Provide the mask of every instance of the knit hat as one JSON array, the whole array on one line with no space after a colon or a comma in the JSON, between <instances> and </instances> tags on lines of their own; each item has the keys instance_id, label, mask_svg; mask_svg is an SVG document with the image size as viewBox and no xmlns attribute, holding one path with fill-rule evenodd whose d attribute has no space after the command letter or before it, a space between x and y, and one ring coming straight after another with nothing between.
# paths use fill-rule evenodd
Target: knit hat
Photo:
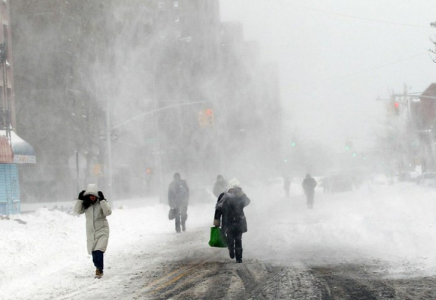
<instances>
[{"instance_id":1,"label":"knit hat","mask_svg":"<svg viewBox=\"0 0 436 300\"><path fill-rule=\"evenodd\" d=\"M84 194L83 194L84 196L89 195L93 195L97 197L98 197L98 188L97 184L88 184L88 185Z\"/></svg>"},{"instance_id":2,"label":"knit hat","mask_svg":"<svg viewBox=\"0 0 436 300\"><path fill-rule=\"evenodd\" d=\"M232 178L228 183L227 190L228 191L232 188L241 188L240 182L236 178Z\"/></svg>"}]
</instances>

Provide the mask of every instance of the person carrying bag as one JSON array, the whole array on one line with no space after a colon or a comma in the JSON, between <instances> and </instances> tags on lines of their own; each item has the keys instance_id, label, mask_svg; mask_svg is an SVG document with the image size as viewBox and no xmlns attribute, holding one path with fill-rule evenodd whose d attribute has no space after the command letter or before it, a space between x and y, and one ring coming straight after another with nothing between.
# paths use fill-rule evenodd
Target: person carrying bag
<instances>
[{"instance_id":1,"label":"person carrying bag","mask_svg":"<svg viewBox=\"0 0 436 300\"><path fill-rule=\"evenodd\" d=\"M222 240L226 241L230 258L232 259L236 258L237 263L242 263L242 234L247 232L247 223L243 209L250 204L250 200L242 190L239 181L235 178L229 181L227 192L221 194L218 199L215 212L214 221L214 226L218 229L221 225L220 232L220 236Z\"/></svg>"}]
</instances>

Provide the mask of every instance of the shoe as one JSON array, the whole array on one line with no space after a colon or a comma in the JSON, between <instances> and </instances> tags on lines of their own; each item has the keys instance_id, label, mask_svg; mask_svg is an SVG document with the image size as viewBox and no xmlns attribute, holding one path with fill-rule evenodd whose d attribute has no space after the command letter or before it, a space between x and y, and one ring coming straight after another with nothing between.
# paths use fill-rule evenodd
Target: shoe
<instances>
[{"instance_id":1,"label":"shoe","mask_svg":"<svg viewBox=\"0 0 436 300\"><path fill-rule=\"evenodd\" d=\"M98 269L96 269L96 271L95 278L99 279L103 277L103 271L101 271Z\"/></svg>"},{"instance_id":2,"label":"shoe","mask_svg":"<svg viewBox=\"0 0 436 300\"><path fill-rule=\"evenodd\" d=\"M242 259L239 259L235 262L239 263L242 263Z\"/></svg>"},{"instance_id":3,"label":"shoe","mask_svg":"<svg viewBox=\"0 0 436 300\"><path fill-rule=\"evenodd\" d=\"M182 224L182 231L186 231L186 229L185 224Z\"/></svg>"},{"instance_id":4,"label":"shoe","mask_svg":"<svg viewBox=\"0 0 436 300\"><path fill-rule=\"evenodd\" d=\"M176 232L178 233L182 233L181 232L180 228L176 228Z\"/></svg>"}]
</instances>

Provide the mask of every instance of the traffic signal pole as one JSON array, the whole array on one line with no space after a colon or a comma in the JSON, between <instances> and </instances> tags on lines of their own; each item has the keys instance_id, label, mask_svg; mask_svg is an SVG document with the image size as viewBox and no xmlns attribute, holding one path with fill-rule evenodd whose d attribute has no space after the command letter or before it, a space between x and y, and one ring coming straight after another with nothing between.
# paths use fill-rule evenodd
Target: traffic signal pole
<instances>
[{"instance_id":1,"label":"traffic signal pole","mask_svg":"<svg viewBox=\"0 0 436 300\"><path fill-rule=\"evenodd\" d=\"M112 144L111 134L112 130L127 124L133 121L149 115L154 115L154 121L155 133L157 136L157 140L155 143L155 155L158 155L157 162L158 166L159 178L159 192L160 202L164 202L165 197L164 186L164 179L162 154L160 140L160 130L158 122L157 114L163 111L179 107L207 103L206 101L194 101L169 105L164 107L158 108L156 98L155 101L155 109L150 111L145 112L137 115L122 122L114 126L111 126L110 115L110 107L108 101L106 108L106 137L107 149L108 189L110 197L110 202L112 198L112 159L111 142ZM110 204L113 205L112 201Z\"/></svg>"}]
</instances>

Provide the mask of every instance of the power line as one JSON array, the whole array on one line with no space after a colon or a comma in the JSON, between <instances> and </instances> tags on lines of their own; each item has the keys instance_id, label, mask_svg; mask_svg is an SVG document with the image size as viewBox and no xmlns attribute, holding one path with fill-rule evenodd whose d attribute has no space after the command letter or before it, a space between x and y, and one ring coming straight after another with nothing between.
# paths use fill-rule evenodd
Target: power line
<instances>
[{"instance_id":1,"label":"power line","mask_svg":"<svg viewBox=\"0 0 436 300\"><path fill-rule=\"evenodd\" d=\"M357 71L349 74L334 76L330 78L320 81L316 81L319 82L324 82L336 79L344 78L360 74L376 70L381 69L388 66L392 65L408 60L427 54L427 51L405 58L401 59L400 59L396 61L385 64L368 69Z\"/></svg>"},{"instance_id":2,"label":"power line","mask_svg":"<svg viewBox=\"0 0 436 300\"><path fill-rule=\"evenodd\" d=\"M336 16L349 18L379 23L393 25L409 27L420 28L424 28L428 29L429 27L428 25L424 26L425 25L419 25L403 23L389 21L364 17L356 16L340 13L329 11L298 5L287 2L288 1L275 0L275 1L284 3L285 1L287 5L288 5L302 9L321 13L328 14Z\"/></svg>"}]
</instances>

